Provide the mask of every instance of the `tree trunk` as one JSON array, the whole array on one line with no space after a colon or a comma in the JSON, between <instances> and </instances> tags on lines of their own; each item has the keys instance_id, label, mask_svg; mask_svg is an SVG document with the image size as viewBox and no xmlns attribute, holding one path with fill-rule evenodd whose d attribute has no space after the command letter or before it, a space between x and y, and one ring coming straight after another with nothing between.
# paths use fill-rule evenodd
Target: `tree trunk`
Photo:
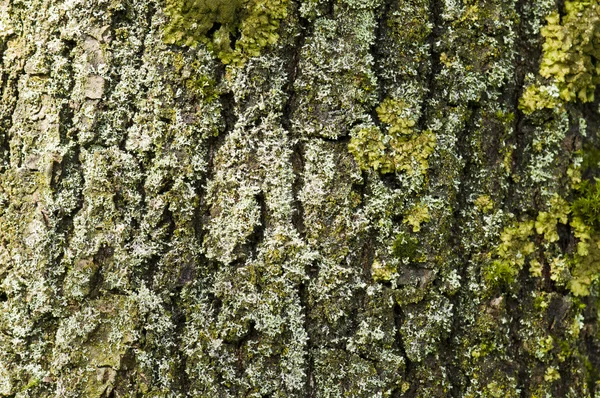
<instances>
[{"instance_id":1,"label":"tree trunk","mask_svg":"<svg viewBox=\"0 0 600 398\"><path fill-rule=\"evenodd\" d=\"M568 2L533 0L0 0L0 397L600 397L599 269L600 265L600 188L594 185L598 172L600 115L594 93L600 71L600 25L596 0Z\"/></svg>"}]
</instances>

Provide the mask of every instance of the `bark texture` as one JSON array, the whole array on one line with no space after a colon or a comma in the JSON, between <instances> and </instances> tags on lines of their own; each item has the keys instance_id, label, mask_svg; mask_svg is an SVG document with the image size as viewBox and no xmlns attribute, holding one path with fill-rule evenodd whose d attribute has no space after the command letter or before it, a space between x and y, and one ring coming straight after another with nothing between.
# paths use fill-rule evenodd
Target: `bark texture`
<instances>
[{"instance_id":1,"label":"bark texture","mask_svg":"<svg viewBox=\"0 0 600 398\"><path fill-rule=\"evenodd\" d=\"M600 26L597 0L566 2L547 0L0 0L0 397L544 397L600 398L599 265L600 261L600 186L594 185L598 173L600 116L594 94L600 70Z\"/></svg>"}]
</instances>

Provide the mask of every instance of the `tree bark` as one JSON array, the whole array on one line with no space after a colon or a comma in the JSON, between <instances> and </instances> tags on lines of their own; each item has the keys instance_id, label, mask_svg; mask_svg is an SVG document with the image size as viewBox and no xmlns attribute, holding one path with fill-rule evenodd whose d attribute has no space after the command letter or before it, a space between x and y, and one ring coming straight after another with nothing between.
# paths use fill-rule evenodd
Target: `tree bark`
<instances>
[{"instance_id":1,"label":"tree bark","mask_svg":"<svg viewBox=\"0 0 600 398\"><path fill-rule=\"evenodd\" d=\"M600 397L600 361L597 227L594 217L600 119L593 88L571 97L559 74L583 76L573 65L552 69L547 17L558 11L556 24L600 30L600 24L586 16L597 3L530 0L256 0L191 2L186 0L0 0L0 397ZM600 63L598 38L578 54ZM568 25L574 3L583 17ZM544 87L559 88L562 94L547 94Z\"/></svg>"}]
</instances>

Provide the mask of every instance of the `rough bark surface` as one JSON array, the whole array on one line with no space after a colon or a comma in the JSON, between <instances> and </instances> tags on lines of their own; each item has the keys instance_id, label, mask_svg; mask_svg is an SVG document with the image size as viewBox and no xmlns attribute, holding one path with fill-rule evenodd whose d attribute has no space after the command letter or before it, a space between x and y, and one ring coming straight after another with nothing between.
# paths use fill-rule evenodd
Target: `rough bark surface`
<instances>
[{"instance_id":1,"label":"rough bark surface","mask_svg":"<svg viewBox=\"0 0 600 398\"><path fill-rule=\"evenodd\" d=\"M580 26L593 37L590 45L572 39L576 54L600 65L600 24L590 17L597 1L511 0L245 0L233 1L139 0L0 0L0 397L600 397L600 343L598 290L600 187L596 192L600 119L594 77L585 81L585 91L573 91L588 64L551 54L552 33L559 43Z\"/></svg>"}]
</instances>

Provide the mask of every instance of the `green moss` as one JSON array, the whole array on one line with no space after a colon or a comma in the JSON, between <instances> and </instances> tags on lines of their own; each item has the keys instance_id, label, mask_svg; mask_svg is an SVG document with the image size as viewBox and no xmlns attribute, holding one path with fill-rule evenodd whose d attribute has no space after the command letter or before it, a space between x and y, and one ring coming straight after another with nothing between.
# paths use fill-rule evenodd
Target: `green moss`
<instances>
[{"instance_id":1,"label":"green moss","mask_svg":"<svg viewBox=\"0 0 600 398\"><path fill-rule=\"evenodd\" d=\"M397 236L393 244L392 248L394 256L400 259L404 260L408 260L409 262L413 262L417 260L419 255L419 245L418 240L406 234L402 233Z\"/></svg>"},{"instance_id":2,"label":"green moss","mask_svg":"<svg viewBox=\"0 0 600 398\"><path fill-rule=\"evenodd\" d=\"M430 131L419 132L416 128L415 112L402 100L386 98L376 110L379 118L382 123L388 126L384 133L380 127L374 126L364 126L356 130L352 137L348 147L349 151L353 154L360 167L364 169L373 169L383 174L398 172L405 172L410 175L417 174L424 174L428 168L428 158L434 151L436 139L434 134Z\"/></svg>"},{"instance_id":3,"label":"green moss","mask_svg":"<svg viewBox=\"0 0 600 398\"><path fill-rule=\"evenodd\" d=\"M22 392L33 388L40 384L41 380L38 378L34 378L30 380L29 381L22 390Z\"/></svg>"},{"instance_id":4,"label":"green moss","mask_svg":"<svg viewBox=\"0 0 600 398\"><path fill-rule=\"evenodd\" d=\"M164 39L165 43L194 47L201 43L206 45L224 63L241 65L250 57L258 56L262 49L277 42L278 36L279 23L287 14L287 0L167 0L165 11L170 20L165 28Z\"/></svg>"},{"instance_id":5,"label":"green moss","mask_svg":"<svg viewBox=\"0 0 600 398\"><path fill-rule=\"evenodd\" d=\"M576 186L574 199L571 205L571 210L573 214L573 218L570 224L573 230L574 235L578 240L577 248L572 258L571 265L572 278L567 285L575 296L587 296L590 292L590 286L597 278L600 272L600 185L597 178L593 182L589 180L584 180ZM583 157L583 170L594 170L597 165L597 151L591 151Z\"/></svg>"},{"instance_id":6,"label":"green moss","mask_svg":"<svg viewBox=\"0 0 600 398\"><path fill-rule=\"evenodd\" d=\"M576 159L580 160L578 165L581 170L588 171L592 172L597 170L600 166L600 149L590 148L585 148L582 150L577 152L575 158Z\"/></svg>"},{"instance_id":7,"label":"green moss","mask_svg":"<svg viewBox=\"0 0 600 398\"><path fill-rule=\"evenodd\" d=\"M600 230L600 184L598 184L598 178L593 183L588 180L582 182L577 190L578 196L572 203L572 210L575 216L580 218L585 224L590 226L596 230Z\"/></svg>"}]
</instances>

